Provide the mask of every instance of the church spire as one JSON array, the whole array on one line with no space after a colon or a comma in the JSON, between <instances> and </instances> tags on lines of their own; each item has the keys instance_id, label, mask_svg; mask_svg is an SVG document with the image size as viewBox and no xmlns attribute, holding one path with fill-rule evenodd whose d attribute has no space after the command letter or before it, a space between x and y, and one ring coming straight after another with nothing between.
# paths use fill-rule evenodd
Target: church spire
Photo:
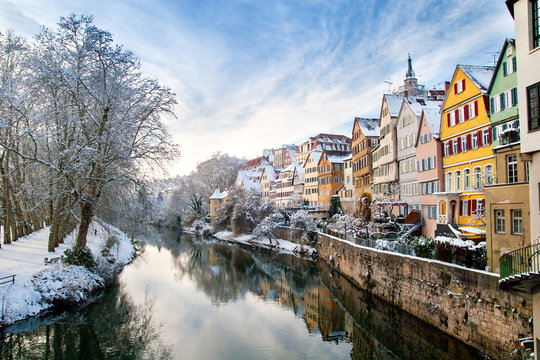
<instances>
[{"instance_id":1,"label":"church spire","mask_svg":"<svg viewBox=\"0 0 540 360\"><path fill-rule=\"evenodd\" d=\"M406 79L413 78L415 77L415 74L412 67L412 62L410 54L410 52L409 51L408 58L408 69L406 75Z\"/></svg>"}]
</instances>

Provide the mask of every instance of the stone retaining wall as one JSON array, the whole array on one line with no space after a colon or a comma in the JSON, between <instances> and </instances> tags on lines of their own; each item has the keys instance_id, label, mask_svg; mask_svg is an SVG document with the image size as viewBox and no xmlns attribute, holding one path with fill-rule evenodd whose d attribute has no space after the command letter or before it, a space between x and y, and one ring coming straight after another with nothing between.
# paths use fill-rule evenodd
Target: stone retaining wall
<instances>
[{"instance_id":1,"label":"stone retaining wall","mask_svg":"<svg viewBox=\"0 0 540 360\"><path fill-rule=\"evenodd\" d=\"M518 347L518 338L532 336L530 319L532 315L532 301L500 290L498 286L498 275L431 260L407 256L360 246L343 240L319 233L315 247L319 254L319 258L348 278L361 288L468 344L483 351L494 359L508 359L512 357L512 351ZM276 230L276 236L293 241L299 241L292 238L290 228L281 228Z\"/></svg>"}]
</instances>

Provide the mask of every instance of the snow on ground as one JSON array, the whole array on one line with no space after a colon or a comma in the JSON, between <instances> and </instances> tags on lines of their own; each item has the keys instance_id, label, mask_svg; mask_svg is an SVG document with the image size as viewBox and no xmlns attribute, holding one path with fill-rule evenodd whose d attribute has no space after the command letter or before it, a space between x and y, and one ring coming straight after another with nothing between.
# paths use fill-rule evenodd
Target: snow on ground
<instances>
[{"instance_id":1,"label":"snow on ground","mask_svg":"<svg viewBox=\"0 0 540 360\"><path fill-rule=\"evenodd\" d=\"M86 300L95 289L103 287L104 279L84 268L76 266L65 267L59 262L52 264L44 265L44 258L52 258L60 256L75 243L76 230L65 238L65 243L56 248L54 253L47 252L49 228L46 228L19 239L11 244L2 244L0 251L0 277L15 275L15 283L0 285L0 323L9 324L36 314L51 307L53 302L71 299L77 302ZM131 260L134 254L134 247L128 237L117 229L109 225L93 221L90 226L86 244L100 263L101 253L111 235L119 242L111 248L111 254L106 260L113 258L109 271L117 271Z\"/></svg>"},{"instance_id":2,"label":"snow on ground","mask_svg":"<svg viewBox=\"0 0 540 360\"><path fill-rule=\"evenodd\" d=\"M278 239L258 238L250 234L242 234L235 236L231 231L222 231L213 235L218 239L233 242L258 246L264 248L274 249L280 252L295 255L299 254L303 256L313 257L317 252L314 248L306 245L302 245L282 239Z\"/></svg>"}]
</instances>

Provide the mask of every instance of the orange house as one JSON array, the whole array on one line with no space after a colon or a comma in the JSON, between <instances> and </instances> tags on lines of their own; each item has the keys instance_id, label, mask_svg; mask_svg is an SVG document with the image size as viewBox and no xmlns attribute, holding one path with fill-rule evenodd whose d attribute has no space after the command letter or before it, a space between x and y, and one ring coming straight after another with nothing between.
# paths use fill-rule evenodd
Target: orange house
<instances>
[{"instance_id":1,"label":"orange house","mask_svg":"<svg viewBox=\"0 0 540 360\"><path fill-rule=\"evenodd\" d=\"M351 154L347 152L325 152L322 155L319 161L318 168L319 199L319 207L328 210L330 206L330 200L333 195L335 195L344 183L344 160Z\"/></svg>"}]
</instances>

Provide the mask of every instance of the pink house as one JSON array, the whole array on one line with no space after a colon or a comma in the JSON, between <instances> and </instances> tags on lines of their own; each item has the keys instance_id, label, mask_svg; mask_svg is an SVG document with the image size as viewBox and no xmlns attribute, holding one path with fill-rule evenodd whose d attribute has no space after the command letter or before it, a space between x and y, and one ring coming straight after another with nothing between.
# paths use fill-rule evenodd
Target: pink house
<instances>
[{"instance_id":1,"label":"pink house","mask_svg":"<svg viewBox=\"0 0 540 360\"><path fill-rule=\"evenodd\" d=\"M443 190L442 148L439 136L440 132L440 114L438 109L434 108L424 108L422 112L417 134L416 145L417 179L419 185L421 212L425 223L422 229L422 235L429 237L434 238L437 225L437 218L438 214L437 207L438 201L435 193Z\"/></svg>"}]
</instances>

